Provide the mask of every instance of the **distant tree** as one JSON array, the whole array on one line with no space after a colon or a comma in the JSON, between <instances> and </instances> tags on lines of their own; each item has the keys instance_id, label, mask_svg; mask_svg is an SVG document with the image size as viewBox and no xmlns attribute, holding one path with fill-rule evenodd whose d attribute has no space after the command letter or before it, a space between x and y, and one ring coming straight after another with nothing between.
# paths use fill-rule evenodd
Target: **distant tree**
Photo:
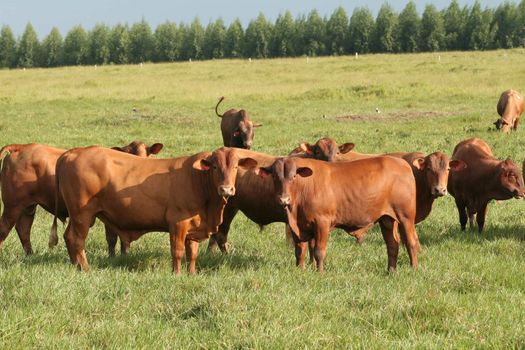
<instances>
[{"instance_id":1,"label":"distant tree","mask_svg":"<svg viewBox=\"0 0 525 350\"><path fill-rule=\"evenodd\" d=\"M0 32L0 68L9 68L14 66L16 61L16 41L14 37L13 33L10 27L4 24Z\"/></svg>"},{"instance_id":2,"label":"distant tree","mask_svg":"<svg viewBox=\"0 0 525 350\"><path fill-rule=\"evenodd\" d=\"M177 27L176 23L170 22L166 22L157 26L154 36L155 38L155 60L159 62L172 62L180 58L180 50L182 43L182 37L180 32Z\"/></svg>"},{"instance_id":3,"label":"distant tree","mask_svg":"<svg viewBox=\"0 0 525 350\"><path fill-rule=\"evenodd\" d=\"M306 26L306 18L304 15L300 15L295 18L294 23L295 32L294 41L294 45L296 55L304 55L308 54L307 49Z\"/></svg>"},{"instance_id":4,"label":"distant tree","mask_svg":"<svg viewBox=\"0 0 525 350\"><path fill-rule=\"evenodd\" d=\"M129 63L129 49L130 45L129 30L127 26L128 25L118 24L111 30L110 35L109 45L110 53L110 62L117 64L124 64Z\"/></svg>"},{"instance_id":5,"label":"distant tree","mask_svg":"<svg viewBox=\"0 0 525 350\"><path fill-rule=\"evenodd\" d=\"M138 63L142 62L151 61L153 57L154 45L154 39L153 34L151 28L147 22L143 18L140 22L133 24L129 32L130 46L129 52L130 62L134 63Z\"/></svg>"},{"instance_id":6,"label":"distant tree","mask_svg":"<svg viewBox=\"0 0 525 350\"><path fill-rule=\"evenodd\" d=\"M447 9L443 11L443 15L445 34L445 45L446 49L451 50L459 50L463 48L464 24L467 20L466 17L460 8L457 0L452 0L450 4Z\"/></svg>"},{"instance_id":7,"label":"distant tree","mask_svg":"<svg viewBox=\"0 0 525 350\"><path fill-rule=\"evenodd\" d=\"M184 31L185 33L183 41L183 47L184 59L203 59L203 46L205 34L205 31L198 17L194 19L194 20L189 27L184 27Z\"/></svg>"},{"instance_id":8,"label":"distant tree","mask_svg":"<svg viewBox=\"0 0 525 350\"><path fill-rule=\"evenodd\" d=\"M398 17L392 8L388 3L384 3L381 7L378 13L376 20L374 39L374 48L376 52L393 52L397 51L396 35L398 24Z\"/></svg>"},{"instance_id":9,"label":"distant tree","mask_svg":"<svg viewBox=\"0 0 525 350\"><path fill-rule=\"evenodd\" d=\"M343 55L348 52L347 42L349 22L346 12L342 7L338 7L333 13L330 18L326 23L326 43L327 53L333 55Z\"/></svg>"},{"instance_id":10,"label":"distant tree","mask_svg":"<svg viewBox=\"0 0 525 350\"><path fill-rule=\"evenodd\" d=\"M504 3L499 5L494 13L493 22L494 20L493 27L496 28L494 41L497 48L511 48L519 45L518 34L520 28L519 15L518 10L515 4L507 1Z\"/></svg>"},{"instance_id":11,"label":"distant tree","mask_svg":"<svg viewBox=\"0 0 525 350\"><path fill-rule=\"evenodd\" d=\"M97 24L90 32L88 37L89 45L88 62L91 64L108 64L110 61L110 34L111 32L108 26L104 24Z\"/></svg>"},{"instance_id":12,"label":"distant tree","mask_svg":"<svg viewBox=\"0 0 525 350\"><path fill-rule=\"evenodd\" d=\"M430 4L425 7L421 22L421 49L424 51L437 51L443 48L445 35L443 19L440 13L434 5Z\"/></svg>"},{"instance_id":13,"label":"distant tree","mask_svg":"<svg viewBox=\"0 0 525 350\"><path fill-rule=\"evenodd\" d=\"M325 41L326 43L326 21L322 18L320 16L317 10L312 10L308 16L305 25L305 51L307 55L312 56L319 56L325 54L326 50Z\"/></svg>"},{"instance_id":14,"label":"distant tree","mask_svg":"<svg viewBox=\"0 0 525 350\"><path fill-rule=\"evenodd\" d=\"M40 61L43 67L55 67L64 65L63 56L64 56L63 49L64 45L62 36L57 28L53 27L49 34L43 41L41 47L41 59Z\"/></svg>"},{"instance_id":15,"label":"distant tree","mask_svg":"<svg viewBox=\"0 0 525 350\"><path fill-rule=\"evenodd\" d=\"M367 53L371 51L374 28L374 20L372 14L368 8L364 7L358 7L354 9L349 26L349 41L347 45L350 53L356 52L361 53Z\"/></svg>"},{"instance_id":16,"label":"distant tree","mask_svg":"<svg viewBox=\"0 0 525 350\"><path fill-rule=\"evenodd\" d=\"M407 4L399 16L398 33L398 42L401 52L415 52L419 51L420 35L420 27L421 25L419 15L418 15L415 3L411 0Z\"/></svg>"},{"instance_id":17,"label":"distant tree","mask_svg":"<svg viewBox=\"0 0 525 350\"><path fill-rule=\"evenodd\" d=\"M465 37L468 50L482 50L489 49L493 43L493 37L496 32L491 30L492 14L489 10L482 11L479 1L476 1L470 11L465 30Z\"/></svg>"},{"instance_id":18,"label":"distant tree","mask_svg":"<svg viewBox=\"0 0 525 350\"><path fill-rule=\"evenodd\" d=\"M31 23L28 23L25 28L24 32L17 46L17 65L24 68L37 67L39 64L38 59L39 43L37 35Z\"/></svg>"},{"instance_id":19,"label":"distant tree","mask_svg":"<svg viewBox=\"0 0 525 350\"><path fill-rule=\"evenodd\" d=\"M274 27L272 39L271 44L271 56L276 57L290 57L296 55L295 41L296 31L293 18L290 12L288 11L283 14L280 14L277 19Z\"/></svg>"},{"instance_id":20,"label":"distant tree","mask_svg":"<svg viewBox=\"0 0 525 350\"><path fill-rule=\"evenodd\" d=\"M241 23L238 18L231 23L226 32L225 41L225 56L232 58L239 58L243 56L244 31Z\"/></svg>"},{"instance_id":21,"label":"distant tree","mask_svg":"<svg viewBox=\"0 0 525 350\"><path fill-rule=\"evenodd\" d=\"M79 25L72 28L68 33L65 38L64 43L64 60L65 64L70 65L79 65L86 64L88 55L89 47L88 35L81 25Z\"/></svg>"},{"instance_id":22,"label":"distant tree","mask_svg":"<svg viewBox=\"0 0 525 350\"><path fill-rule=\"evenodd\" d=\"M518 6L517 9L518 27L516 35L516 45L518 46L525 47L525 0L522 0Z\"/></svg>"},{"instance_id":23,"label":"distant tree","mask_svg":"<svg viewBox=\"0 0 525 350\"><path fill-rule=\"evenodd\" d=\"M256 20L252 20L249 24L246 30L245 35L245 54L247 57L264 58L269 57L270 53L270 42L272 35L272 28L271 24L267 21L264 15L260 13Z\"/></svg>"},{"instance_id":24,"label":"distant tree","mask_svg":"<svg viewBox=\"0 0 525 350\"><path fill-rule=\"evenodd\" d=\"M219 18L219 19L214 22L210 22L206 28L205 33L203 47L203 53L205 58L223 58L225 55L226 28L223 20Z\"/></svg>"}]
</instances>

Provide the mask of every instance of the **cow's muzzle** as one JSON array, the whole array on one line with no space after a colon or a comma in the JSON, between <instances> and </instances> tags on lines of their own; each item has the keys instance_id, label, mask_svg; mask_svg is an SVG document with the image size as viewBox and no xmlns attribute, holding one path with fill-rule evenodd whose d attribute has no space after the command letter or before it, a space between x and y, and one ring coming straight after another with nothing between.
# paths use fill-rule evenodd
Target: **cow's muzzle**
<instances>
[{"instance_id":1,"label":"cow's muzzle","mask_svg":"<svg viewBox=\"0 0 525 350\"><path fill-rule=\"evenodd\" d=\"M513 192L515 198L518 199L524 198L525 196L524 192L516 190L515 189L514 194Z\"/></svg>"},{"instance_id":2,"label":"cow's muzzle","mask_svg":"<svg viewBox=\"0 0 525 350\"><path fill-rule=\"evenodd\" d=\"M218 192L219 196L225 197L227 198L232 196L235 195L235 188L234 186L230 186L222 185L218 187Z\"/></svg>"},{"instance_id":3,"label":"cow's muzzle","mask_svg":"<svg viewBox=\"0 0 525 350\"><path fill-rule=\"evenodd\" d=\"M289 196L282 196L278 197L279 202L281 206L288 208L290 206L291 200Z\"/></svg>"},{"instance_id":4,"label":"cow's muzzle","mask_svg":"<svg viewBox=\"0 0 525 350\"><path fill-rule=\"evenodd\" d=\"M447 195L447 188L445 187L437 186L433 188L432 195L435 197L441 197Z\"/></svg>"}]
</instances>

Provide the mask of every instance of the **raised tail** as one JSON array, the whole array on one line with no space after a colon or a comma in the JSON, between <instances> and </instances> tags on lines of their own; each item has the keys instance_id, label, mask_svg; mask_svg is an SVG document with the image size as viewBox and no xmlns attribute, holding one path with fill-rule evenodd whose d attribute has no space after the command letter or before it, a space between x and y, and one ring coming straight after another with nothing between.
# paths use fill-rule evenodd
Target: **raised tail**
<instances>
[{"instance_id":1,"label":"raised tail","mask_svg":"<svg viewBox=\"0 0 525 350\"><path fill-rule=\"evenodd\" d=\"M219 104L226 98L223 96L221 97L220 97L218 102L215 108L215 113L216 111L217 116L222 118L224 116L220 114L219 115L218 108Z\"/></svg>"},{"instance_id":2,"label":"raised tail","mask_svg":"<svg viewBox=\"0 0 525 350\"><path fill-rule=\"evenodd\" d=\"M60 192L59 187L59 169L60 161L62 157L59 157L56 164L55 171L55 206L53 223L51 229L49 238L48 245L50 249L54 248L58 243L57 226L58 208L59 204L59 196Z\"/></svg>"}]
</instances>

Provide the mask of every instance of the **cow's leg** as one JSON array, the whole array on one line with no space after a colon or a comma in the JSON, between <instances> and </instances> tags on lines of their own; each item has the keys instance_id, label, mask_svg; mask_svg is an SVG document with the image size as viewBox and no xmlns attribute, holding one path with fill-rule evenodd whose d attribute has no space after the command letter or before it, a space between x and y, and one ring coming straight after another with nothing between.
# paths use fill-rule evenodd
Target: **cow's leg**
<instances>
[{"instance_id":1,"label":"cow's leg","mask_svg":"<svg viewBox=\"0 0 525 350\"><path fill-rule=\"evenodd\" d=\"M476 217L477 221L478 231L480 234L483 230L486 218L487 212L488 206L487 208L488 202L485 202L484 204L483 202L477 210L477 215Z\"/></svg>"},{"instance_id":2,"label":"cow's leg","mask_svg":"<svg viewBox=\"0 0 525 350\"><path fill-rule=\"evenodd\" d=\"M173 272L177 275L181 275L181 261L184 254L185 243L185 239L189 228L189 221L181 221L170 225L170 243L172 259L172 268Z\"/></svg>"},{"instance_id":3,"label":"cow's leg","mask_svg":"<svg viewBox=\"0 0 525 350\"><path fill-rule=\"evenodd\" d=\"M116 232L111 228L107 225L105 225L105 231L106 239L108 247L108 253L109 257L114 257L115 255L115 250L118 239L118 236Z\"/></svg>"},{"instance_id":4,"label":"cow's leg","mask_svg":"<svg viewBox=\"0 0 525 350\"><path fill-rule=\"evenodd\" d=\"M458 210L460 223L461 229L461 231L465 231L467 222L467 217L466 204L462 201L456 198L455 201L456 205Z\"/></svg>"},{"instance_id":5,"label":"cow's leg","mask_svg":"<svg viewBox=\"0 0 525 350\"><path fill-rule=\"evenodd\" d=\"M415 218L410 219L402 216L399 220L399 232L404 239L404 243L406 248L409 255L410 263L413 268L416 269L418 265L418 261L417 254L421 249L418 236L416 231L414 222ZM395 224L394 227L395 230Z\"/></svg>"},{"instance_id":6,"label":"cow's leg","mask_svg":"<svg viewBox=\"0 0 525 350\"><path fill-rule=\"evenodd\" d=\"M520 119L516 118L513 125L513 130L516 131L518 126L519 120Z\"/></svg>"},{"instance_id":7,"label":"cow's leg","mask_svg":"<svg viewBox=\"0 0 525 350\"><path fill-rule=\"evenodd\" d=\"M0 247L7 237L13 227L17 221L23 209L19 207L13 208L4 207L2 215L0 218Z\"/></svg>"},{"instance_id":8,"label":"cow's leg","mask_svg":"<svg viewBox=\"0 0 525 350\"><path fill-rule=\"evenodd\" d=\"M389 217L384 217L379 222L381 230L385 243L387 247L388 261L388 268L389 272L394 272L396 269L400 242L399 235L395 234L394 229L394 220Z\"/></svg>"},{"instance_id":9,"label":"cow's leg","mask_svg":"<svg viewBox=\"0 0 525 350\"><path fill-rule=\"evenodd\" d=\"M72 263L76 265L81 271L89 271L89 266L86 255L85 246L85 241L93 218L85 216L84 218L80 217L71 216L65 234L64 232L64 237L69 255Z\"/></svg>"},{"instance_id":10,"label":"cow's leg","mask_svg":"<svg viewBox=\"0 0 525 350\"><path fill-rule=\"evenodd\" d=\"M312 264L314 263L315 249L315 238L311 238L308 243L309 257L309 263Z\"/></svg>"},{"instance_id":11,"label":"cow's leg","mask_svg":"<svg viewBox=\"0 0 525 350\"><path fill-rule=\"evenodd\" d=\"M36 211L36 205L34 205L24 209L18 219L15 227L17 231L20 240L26 255L30 255L34 253L33 252L30 237L30 233L31 229L34 219Z\"/></svg>"},{"instance_id":12,"label":"cow's leg","mask_svg":"<svg viewBox=\"0 0 525 350\"><path fill-rule=\"evenodd\" d=\"M323 273L324 269L324 261L326 254L329 232L330 224L323 222L318 222L316 226L315 237L315 244L314 255L316 262L318 271Z\"/></svg>"},{"instance_id":13,"label":"cow's leg","mask_svg":"<svg viewBox=\"0 0 525 350\"><path fill-rule=\"evenodd\" d=\"M190 240L186 240L185 243L186 254L186 258L188 265L188 272L191 274L195 274L196 270L196 261L198 254L199 243L196 241Z\"/></svg>"},{"instance_id":14,"label":"cow's leg","mask_svg":"<svg viewBox=\"0 0 525 350\"><path fill-rule=\"evenodd\" d=\"M224 210L223 215L223 222L219 225L218 232L212 234L209 240L207 251L212 251L217 245L222 252L227 254L229 251L229 247L227 241L229 229L232 222L234 218L238 211L238 209L232 205L227 204Z\"/></svg>"}]
</instances>

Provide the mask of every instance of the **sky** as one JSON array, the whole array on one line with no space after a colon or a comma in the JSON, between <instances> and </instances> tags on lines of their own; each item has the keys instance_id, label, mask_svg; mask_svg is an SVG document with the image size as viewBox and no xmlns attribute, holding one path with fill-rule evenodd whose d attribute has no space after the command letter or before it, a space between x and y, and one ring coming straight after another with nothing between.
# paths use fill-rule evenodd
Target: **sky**
<instances>
[{"instance_id":1,"label":"sky","mask_svg":"<svg viewBox=\"0 0 525 350\"><path fill-rule=\"evenodd\" d=\"M350 17L355 7L367 6L375 16L385 0L349 0L345 1L335 0L199 0L183 1L179 0L0 0L0 26L9 25L16 36L21 36L28 21L32 24L41 39L46 36L55 25L64 36L75 25L81 25L89 31L96 23L103 23L112 26L118 23L125 23L132 24L144 18L154 30L157 25L166 21L190 23L194 18L199 17L203 25L207 25L211 21L221 17L227 25L238 17L245 27L251 19L255 19L261 12L273 23L279 14L289 10L294 17L300 14L308 14L312 9L317 9L322 16L328 16L339 6L343 7ZM420 13L424 10L425 4L432 3L439 9L447 8L451 0L416 0L416 5ZM387 2L399 13L409 0L391 0ZM495 8L504 1L493 0L480 0L481 6ZM461 6L474 4L474 0L458 0Z\"/></svg>"}]
</instances>

